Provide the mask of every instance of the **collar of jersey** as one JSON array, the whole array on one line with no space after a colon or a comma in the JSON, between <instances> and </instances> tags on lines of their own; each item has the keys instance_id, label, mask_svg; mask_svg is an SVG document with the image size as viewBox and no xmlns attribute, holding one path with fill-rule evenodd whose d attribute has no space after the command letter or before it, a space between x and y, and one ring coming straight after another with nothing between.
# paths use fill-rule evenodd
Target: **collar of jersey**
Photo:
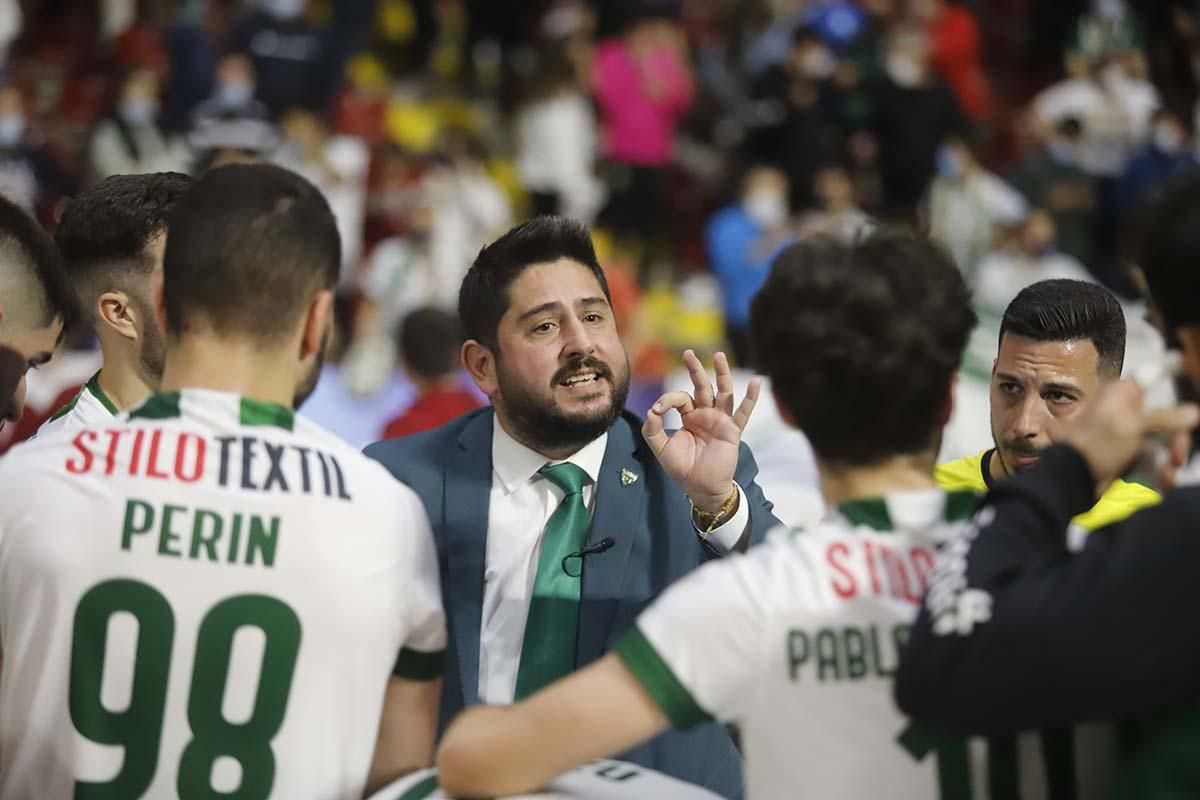
<instances>
[{"instance_id":1,"label":"collar of jersey","mask_svg":"<svg viewBox=\"0 0 1200 800\"><path fill-rule=\"evenodd\" d=\"M889 532L895 530L886 499L882 497L856 499L839 504L838 512L853 524L867 527L880 532ZM958 490L945 492L945 502L942 519L949 522L965 520L972 516L977 509L981 498L979 493L969 490Z\"/></svg>"},{"instance_id":2,"label":"collar of jersey","mask_svg":"<svg viewBox=\"0 0 1200 800\"><path fill-rule=\"evenodd\" d=\"M261 401L246 397L217 392L203 392L207 394L236 398L238 405L239 423L244 426L270 426L292 431L295 423L295 414L294 410L278 404ZM185 396L192 396L193 393L185 390L184 394L178 391L160 393L153 395L130 413L130 419L167 419L181 417L181 399Z\"/></svg>"},{"instance_id":3,"label":"collar of jersey","mask_svg":"<svg viewBox=\"0 0 1200 800\"><path fill-rule=\"evenodd\" d=\"M99 382L100 371L97 371L89 380L86 385L86 388L114 417L120 413L116 406L103 390Z\"/></svg>"}]
</instances>

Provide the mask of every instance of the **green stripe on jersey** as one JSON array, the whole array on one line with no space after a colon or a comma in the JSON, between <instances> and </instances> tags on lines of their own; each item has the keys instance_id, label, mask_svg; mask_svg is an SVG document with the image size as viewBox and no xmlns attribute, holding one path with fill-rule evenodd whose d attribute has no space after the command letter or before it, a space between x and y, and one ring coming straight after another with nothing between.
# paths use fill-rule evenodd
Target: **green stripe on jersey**
<instances>
[{"instance_id":1,"label":"green stripe on jersey","mask_svg":"<svg viewBox=\"0 0 1200 800\"><path fill-rule=\"evenodd\" d=\"M432 796L438 790L438 780L436 775L427 778L421 781L412 787L395 800L423 800Z\"/></svg>"},{"instance_id":2,"label":"green stripe on jersey","mask_svg":"<svg viewBox=\"0 0 1200 800\"><path fill-rule=\"evenodd\" d=\"M406 647L401 650L394 667L393 674L397 677L415 681L429 681L441 677L443 672L444 651L429 653L413 650Z\"/></svg>"},{"instance_id":3,"label":"green stripe on jersey","mask_svg":"<svg viewBox=\"0 0 1200 800\"><path fill-rule=\"evenodd\" d=\"M72 398L65 403L51 416L49 421L57 420L71 412L77 404L84 390L81 388Z\"/></svg>"},{"instance_id":4,"label":"green stripe on jersey","mask_svg":"<svg viewBox=\"0 0 1200 800\"><path fill-rule=\"evenodd\" d=\"M272 426L281 428L290 432L294 426L295 413L292 409L279 405L242 397L240 401L240 423L244 426Z\"/></svg>"},{"instance_id":5,"label":"green stripe on jersey","mask_svg":"<svg viewBox=\"0 0 1200 800\"><path fill-rule=\"evenodd\" d=\"M96 372L86 384L86 389L114 416L118 415L120 411L102 389L99 383L100 370Z\"/></svg>"},{"instance_id":6,"label":"green stripe on jersey","mask_svg":"<svg viewBox=\"0 0 1200 800\"><path fill-rule=\"evenodd\" d=\"M856 525L868 527L881 532L887 532L895 529L887 503L886 498L865 498L846 502L839 505L838 510L847 520ZM945 493L945 498L942 517L944 522L960 522L970 519L978 509L983 496L971 490L958 490Z\"/></svg>"},{"instance_id":7,"label":"green stripe on jersey","mask_svg":"<svg viewBox=\"0 0 1200 800\"><path fill-rule=\"evenodd\" d=\"M180 393L176 391L160 393L152 396L139 407L130 413L130 419L165 419L178 418L180 414Z\"/></svg>"},{"instance_id":8,"label":"green stripe on jersey","mask_svg":"<svg viewBox=\"0 0 1200 800\"><path fill-rule=\"evenodd\" d=\"M641 631L635 625L612 648L668 718L676 729L684 730L704 722L711 721L712 717L699 707L689 691L678 679Z\"/></svg>"}]
</instances>

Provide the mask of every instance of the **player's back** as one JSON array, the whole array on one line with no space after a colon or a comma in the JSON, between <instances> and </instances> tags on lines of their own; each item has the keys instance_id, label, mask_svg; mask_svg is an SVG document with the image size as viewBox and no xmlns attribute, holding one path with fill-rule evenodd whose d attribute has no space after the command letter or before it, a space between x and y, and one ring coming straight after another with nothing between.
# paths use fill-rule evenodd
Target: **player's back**
<instances>
[{"instance_id":1,"label":"player's back","mask_svg":"<svg viewBox=\"0 0 1200 800\"><path fill-rule=\"evenodd\" d=\"M619 761L604 759L568 772L555 779L542 791L506 797L502 800L719 800L719 796L704 788L687 783L641 766ZM427 769L406 776L372 795L368 800L450 800L448 796L437 786L437 770Z\"/></svg>"},{"instance_id":2,"label":"player's back","mask_svg":"<svg viewBox=\"0 0 1200 800\"><path fill-rule=\"evenodd\" d=\"M109 427L40 437L0 462L5 501L0 510L0 628L4 657L0 688L0 797L196 797L237 791L240 798L359 798L372 755L387 678L406 662L420 673L436 665L445 637L430 528L418 498L375 464L284 408L217 392L187 390L159 395Z\"/></svg>"},{"instance_id":3,"label":"player's back","mask_svg":"<svg viewBox=\"0 0 1200 800\"><path fill-rule=\"evenodd\" d=\"M752 798L803 796L855 798L938 797L938 768L932 744L897 711L891 696L899 650L917 613L927 576L933 568L938 545L959 532L979 501L973 493L949 494L927 491L896 493L885 498L844 504L811 530L776 533L763 553L751 553L753 573L743 578L765 617L761 680L755 681L740 721L747 762L747 795Z\"/></svg>"}]
</instances>

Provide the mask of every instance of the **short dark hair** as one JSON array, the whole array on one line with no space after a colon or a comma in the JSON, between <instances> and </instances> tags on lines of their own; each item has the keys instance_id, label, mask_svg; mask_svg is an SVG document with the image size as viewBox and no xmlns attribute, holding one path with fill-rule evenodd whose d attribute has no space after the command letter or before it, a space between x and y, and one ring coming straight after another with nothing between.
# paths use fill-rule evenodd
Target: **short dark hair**
<instances>
[{"instance_id":1,"label":"short dark hair","mask_svg":"<svg viewBox=\"0 0 1200 800\"><path fill-rule=\"evenodd\" d=\"M531 265L569 259L589 268L597 280L606 298L611 302L611 294L603 271L597 259L589 230L579 221L555 215L542 215L522 223L480 250L461 285L458 306L459 316L466 338L477 340L493 351L498 346L498 324L510 305L509 288L525 269Z\"/></svg>"},{"instance_id":2,"label":"short dark hair","mask_svg":"<svg viewBox=\"0 0 1200 800\"><path fill-rule=\"evenodd\" d=\"M0 257L9 262L11 269L32 273L34 290L38 293L30 300L40 303L43 316L40 321L47 325L57 318L62 320L64 334L75 326L80 316L79 303L74 289L64 267L57 247L38 222L19 206L6 198L0 196Z\"/></svg>"},{"instance_id":3,"label":"short dark hair","mask_svg":"<svg viewBox=\"0 0 1200 800\"><path fill-rule=\"evenodd\" d=\"M1092 342L1099 356L1098 367L1104 375L1114 378L1119 377L1123 366L1126 341L1126 324L1123 309L1114 294L1103 286L1085 281L1066 279L1051 279L1032 284L1019 292L1006 308L1001 324L998 342L1002 343L1005 334L1009 332L1040 342L1055 342L1087 339Z\"/></svg>"},{"instance_id":4,"label":"short dark hair","mask_svg":"<svg viewBox=\"0 0 1200 800\"><path fill-rule=\"evenodd\" d=\"M436 379L455 372L464 338L459 320L455 314L437 308L425 307L414 311L404 318L399 327L398 344L407 369L419 377L429 380Z\"/></svg>"},{"instance_id":5,"label":"short dark hair","mask_svg":"<svg viewBox=\"0 0 1200 800\"><path fill-rule=\"evenodd\" d=\"M951 381L976 318L961 274L946 254L927 239L902 228L882 228L851 244L822 235L791 246L778 255L767 280L752 302L750 331L756 366L769 377L775 397L809 439L820 461L846 466L870 465L894 456L929 451L935 444Z\"/></svg>"},{"instance_id":6,"label":"short dark hair","mask_svg":"<svg viewBox=\"0 0 1200 800\"><path fill-rule=\"evenodd\" d=\"M164 303L168 333L178 337L199 317L213 330L271 342L287 332L316 291L333 288L337 284L341 257L340 239L334 218L322 194L304 178L280 167L264 164L234 164L215 169L196 181L167 215L169 232L164 261Z\"/></svg>"},{"instance_id":7,"label":"short dark hair","mask_svg":"<svg viewBox=\"0 0 1200 800\"><path fill-rule=\"evenodd\" d=\"M192 178L180 173L166 172L150 174L110 176L68 202L63 212L54 236L66 268L85 307L94 299L88 295L114 288L126 288L125 280L130 276L144 276L153 271L154 264L145 251L151 241L166 230L168 212L192 183Z\"/></svg>"},{"instance_id":8,"label":"short dark hair","mask_svg":"<svg viewBox=\"0 0 1200 800\"><path fill-rule=\"evenodd\" d=\"M1197 259L1200 255L1200 174L1191 170L1172 178L1147 202L1144 228L1142 232L1139 263L1154 303L1170 329L1186 326L1200 325L1200 271L1197 267Z\"/></svg>"}]
</instances>

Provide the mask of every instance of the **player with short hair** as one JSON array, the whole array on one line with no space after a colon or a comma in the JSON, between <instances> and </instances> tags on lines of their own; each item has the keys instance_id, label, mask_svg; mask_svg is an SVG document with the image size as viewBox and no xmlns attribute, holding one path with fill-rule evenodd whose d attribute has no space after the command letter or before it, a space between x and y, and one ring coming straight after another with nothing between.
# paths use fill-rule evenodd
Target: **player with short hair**
<instances>
[{"instance_id":1,"label":"player with short hair","mask_svg":"<svg viewBox=\"0 0 1200 800\"><path fill-rule=\"evenodd\" d=\"M332 325L331 311L341 249L334 219L321 194L304 179L275 166L221 167L196 182L169 213L160 313L165 313L166 363L160 392L114 423L41 436L0 461L0 484L17 502L0 503L0 764L0 797L124 797L354 798L430 761L446 636L432 533L420 499L376 464L292 411L314 386Z\"/></svg>"},{"instance_id":2,"label":"player with short hair","mask_svg":"<svg viewBox=\"0 0 1200 800\"><path fill-rule=\"evenodd\" d=\"M1105 386L1121 378L1125 353L1126 326L1123 308L1111 291L1097 284L1069 279L1052 279L1032 284L1021 291L1005 310L999 333L998 352L991 375L990 408L994 447L974 457L967 457L939 465L934 475L945 490L967 489L983 494L997 481L1036 465L1040 452L1058 440ZM1118 479L1107 489L1092 508L1073 520L1084 531L1103 526L1160 501L1158 493L1144 486Z\"/></svg>"},{"instance_id":3,"label":"player with short hair","mask_svg":"<svg viewBox=\"0 0 1200 800\"><path fill-rule=\"evenodd\" d=\"M178 172L111 176L68 202L54 237L85 313L100 342L104 366L38 430L41 435L54 430L77 430L111 421L118 413L142 402L156 390L162 375L166 341L154 314L153 297L161 285L167 214L193 180Z\"/></svg>"},{"instance_id":4,"label":"player with short hair","mask_svg":"<svg viewBox=\"0 0 1200 800\"><path fill-rule=\"evenodd\" d=\"M754 799L808 797L936 797L942 779L934 755L938 740L909 725L891 702L891 677L939 543L963 527L977 504L974 493L944 494L932 477L941 429L950 417L954 376L975 317L959 270L934 245L907 232L883 230L851 245L820 237L784 250L753 305L751 341L785 420L807 432L816 455L824 493L834 515L811 530L780 531L745 555L708 565L673 585L640 616L634 628L604 658L510 708L478 707L465 711L446 733L437 758L442 786L462 796L495 796L537 787L570 767L628 748L672 726L683 729L714 717L738 726L745 755L747 796Z\"/></svg>"},{"instance_id":5,"label":"player with short hair","mask_svg":"<svg viewBox=\"0 0 1200 800\"><path fill-rule=\"evenodd\" d=\"M7 422L16 422L23 415L25 387L24 373L50 360L65 331L73 325L79 312L74 291L65 273L57 248L38 223L18 206L0 196L0 345L17 354L22 362L22 371L13 391L0 395L0 429Z\"/></svg>"}]
</instances>

